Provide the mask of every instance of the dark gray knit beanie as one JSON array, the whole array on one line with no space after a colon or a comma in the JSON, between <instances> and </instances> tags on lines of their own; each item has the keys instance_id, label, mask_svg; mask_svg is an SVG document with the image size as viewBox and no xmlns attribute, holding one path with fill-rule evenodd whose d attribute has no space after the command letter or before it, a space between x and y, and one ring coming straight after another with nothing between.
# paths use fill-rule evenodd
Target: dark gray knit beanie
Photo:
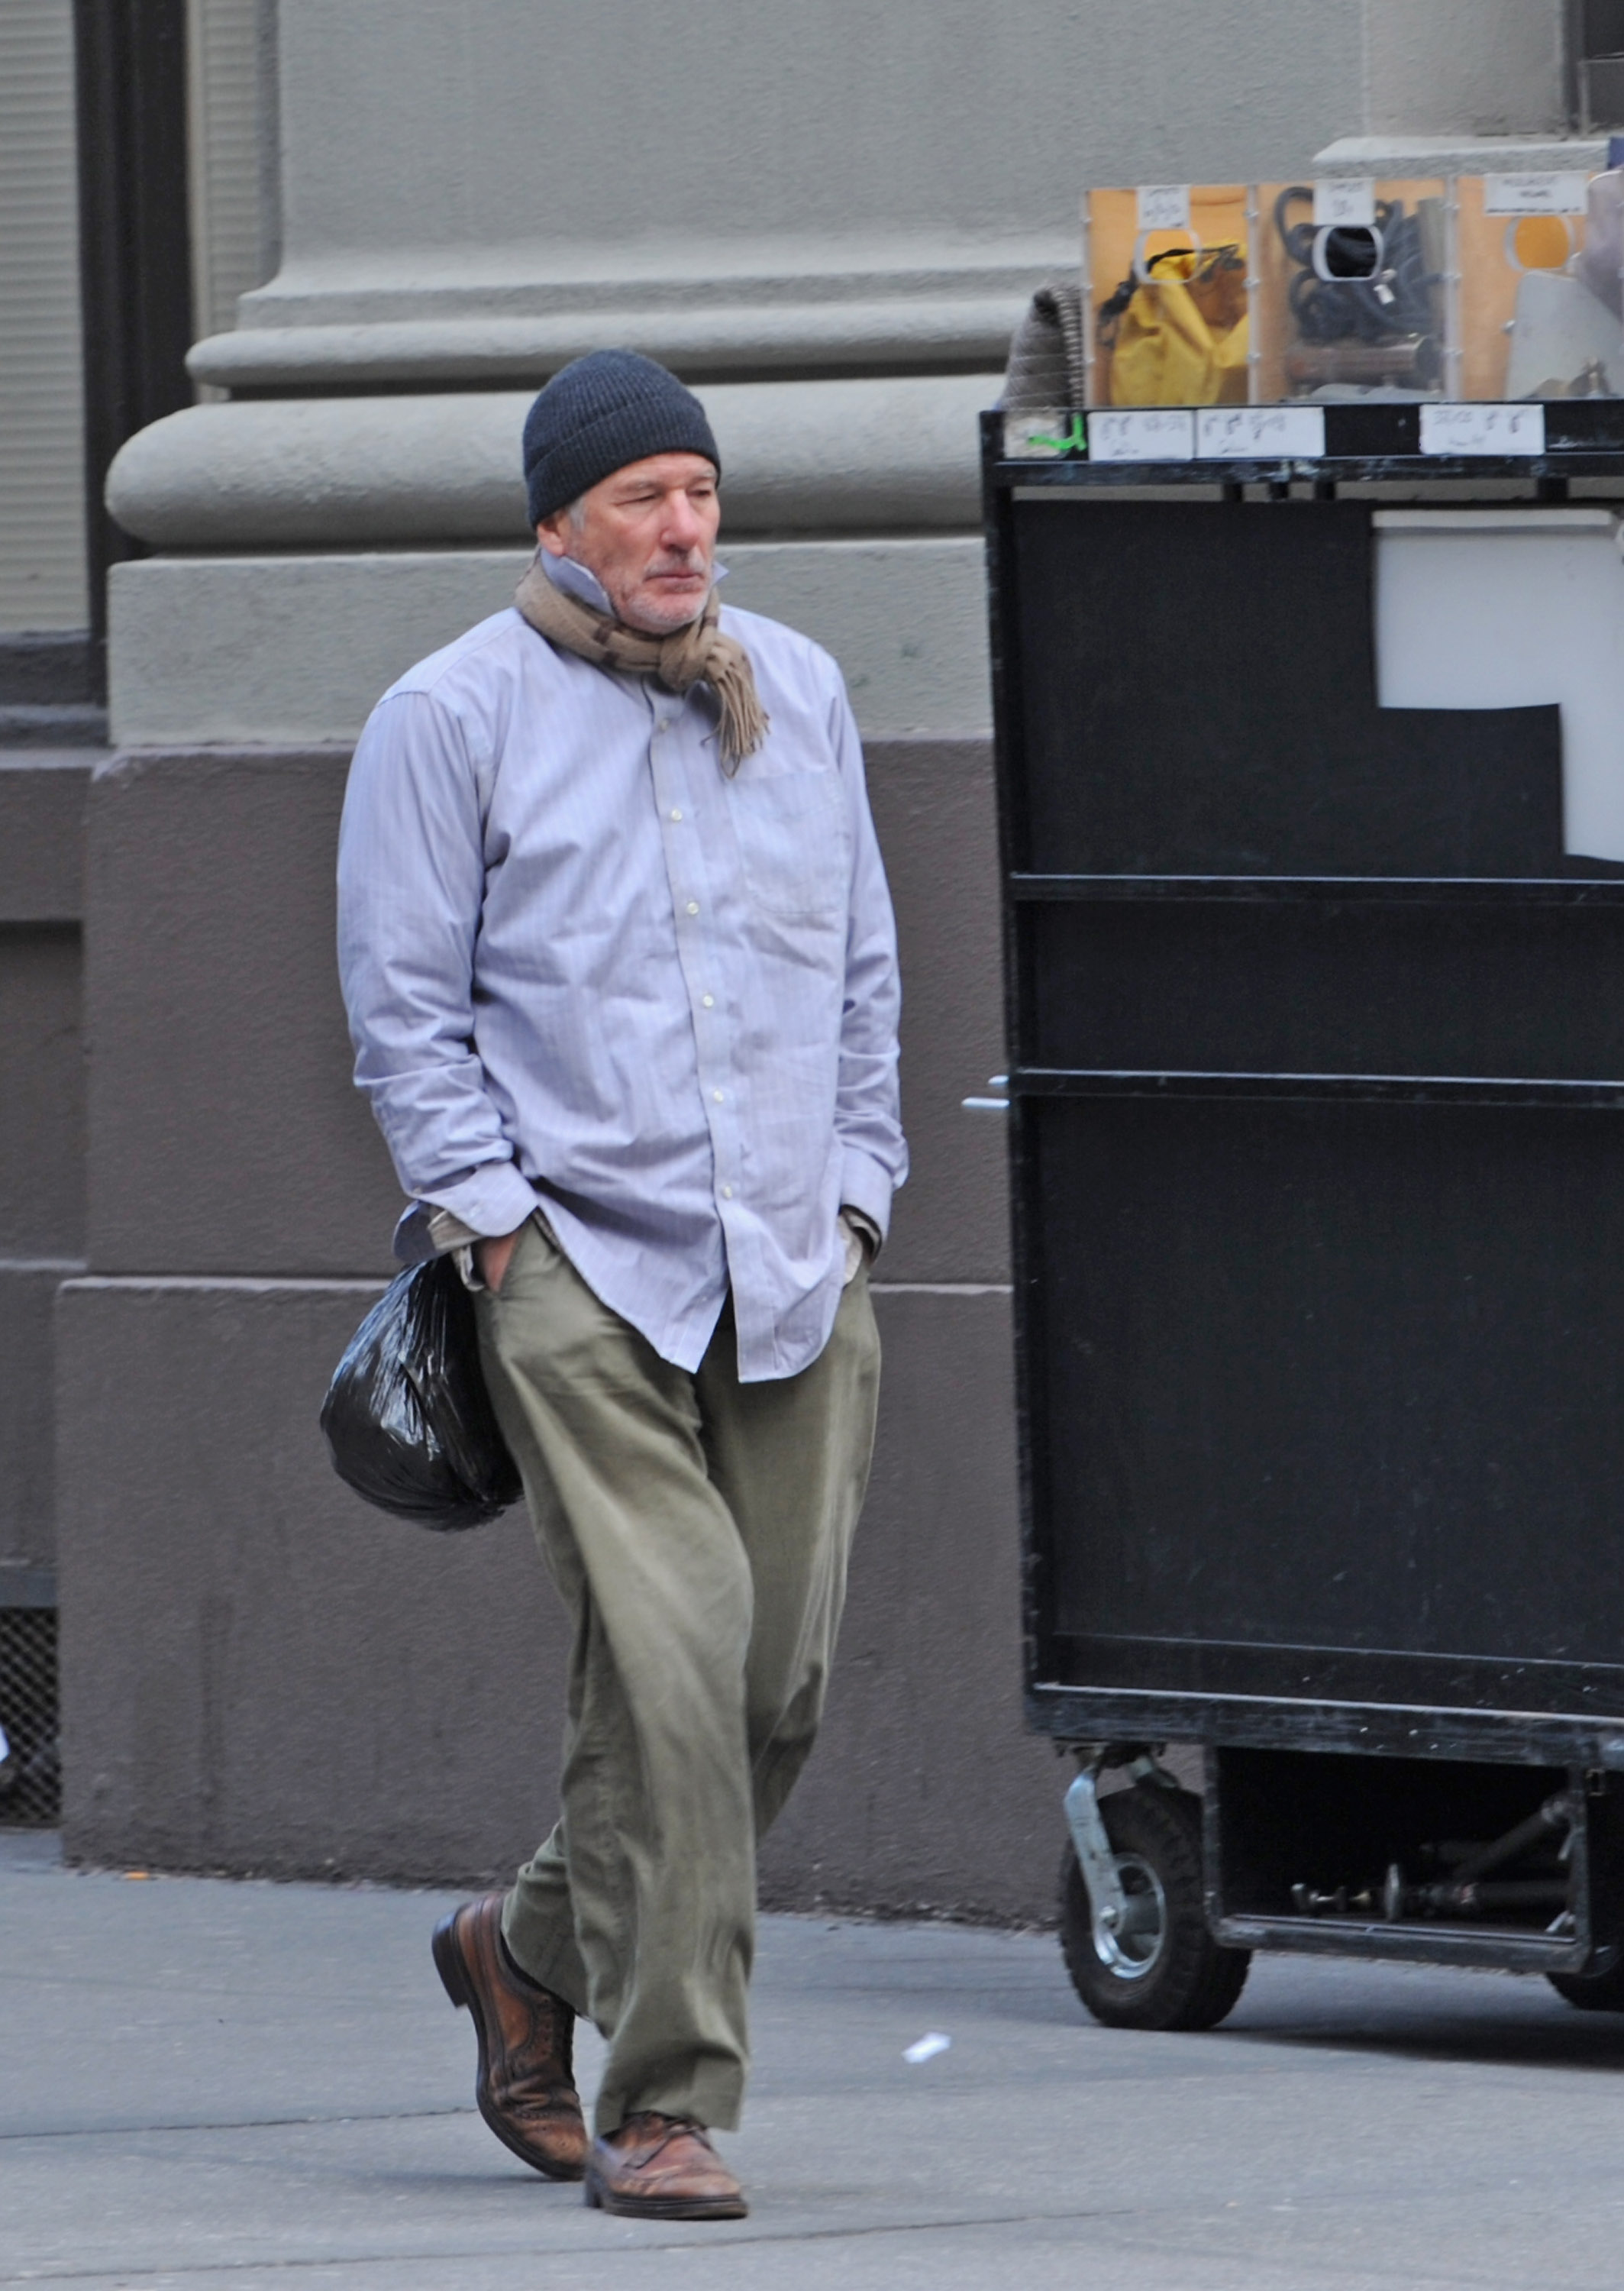
<instances>
[{"instance_id":1,"label":"dark gray knit beanie","mask_svg":"<svg viewBox=\"0 0 1624 2291\"><path fill-rule=\"evenodd\" d=\"M701 403L665 368L639 353L616 350L592 352L572 362L554 376L535 399L527 417L523 435L523 465L528 490L530 522L536 525L630 462L658 454L685 450L708 458L720 473L720 454Z\"/></svg>"}]
</instances>

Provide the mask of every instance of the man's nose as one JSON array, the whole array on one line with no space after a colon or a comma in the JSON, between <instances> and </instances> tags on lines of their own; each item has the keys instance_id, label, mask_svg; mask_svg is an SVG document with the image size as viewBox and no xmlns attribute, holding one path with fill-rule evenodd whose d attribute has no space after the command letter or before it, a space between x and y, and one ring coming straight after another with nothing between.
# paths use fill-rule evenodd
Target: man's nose
<instances>
[{"instance_id":1,"label":"man's nose","mask_svg":"<svg viewBox=\"0 0 1624 2291\"><path fill-rule=\"evenodd\" d=\"M686 553L701 545L704 537L703 526L692 502L684 492L667 500L661 539L668 548Z\"/></svg>"}]
</instances>

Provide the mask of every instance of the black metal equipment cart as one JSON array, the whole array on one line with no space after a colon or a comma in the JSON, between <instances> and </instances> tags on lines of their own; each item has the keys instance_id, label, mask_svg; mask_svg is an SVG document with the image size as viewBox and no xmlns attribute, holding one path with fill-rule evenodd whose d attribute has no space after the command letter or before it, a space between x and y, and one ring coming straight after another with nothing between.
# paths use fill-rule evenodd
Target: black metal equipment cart
<instances>
[{"instance_id":1,"label":"black metal equipment cart","mask_svg":"<svg viewBox=\"0 0 1624 2291\"><path fill-rule=\"evenodd\" d=\"M1592 530L1624 494L1624 402L1548 404L1540 452L1423 454L1415 406L1327 406L1323 456L1127 462L1089 454L1095 417L1062 412L1035 438L989 414L984 435L1006 939L1028 1708L1033 1725L1078 1753L1062 1879L1063 1943L1083 2003L1109 2023L1206 2028L1230 2010L1259 1946L1541 1972L1576 2006L1624 2011L1624 867L1564 851L1563 707L1380 707L1372 596L1384 519L1490 507L1484 534L1587 498ZM1205 1797L1180 1789L1158 1756L1173 1740L1205 1746Z\"/></svg>"}]
</instances>

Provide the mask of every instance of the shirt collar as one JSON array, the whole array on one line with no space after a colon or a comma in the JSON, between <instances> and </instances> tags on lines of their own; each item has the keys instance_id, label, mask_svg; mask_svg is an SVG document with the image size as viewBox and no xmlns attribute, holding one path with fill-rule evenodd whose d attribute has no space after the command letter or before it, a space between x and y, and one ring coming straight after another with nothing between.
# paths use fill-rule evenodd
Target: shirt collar
<instances>
[{"instance_id":1,"label":"shirt collar","mask_svg":"<svg viewBox=\"0 0 1624 2291\"><path fill-rule=\"evenodd\" d=\"M587 567L569 557L558 557L544 550L540 552L543 569L555 586L593 609L611 618L615 617L612 605L599 580ZM713 565L713 583L719 583L728 576L728 567L719 563Z\"/></svg>"}]
</instances>

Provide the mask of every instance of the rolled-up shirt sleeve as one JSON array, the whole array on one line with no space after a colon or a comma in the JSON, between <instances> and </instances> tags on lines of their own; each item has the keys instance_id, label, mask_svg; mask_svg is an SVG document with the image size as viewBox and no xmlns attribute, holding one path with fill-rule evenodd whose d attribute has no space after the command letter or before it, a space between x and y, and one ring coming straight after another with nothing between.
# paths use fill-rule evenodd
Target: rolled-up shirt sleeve
<instances>
[{"instance_id":1,"label":"rolled-up shirt sleeve","mask_svg":"<svg viewBox=\"0 0 1624 2291\"><path fill-rule=\"evenodd\" d=\"M842 686L829 727L851 808L854 851L834 1126L841 1150L841 1201L870 1218L882 1238L888 1229L892 1194L907 1175L908 1157L900 1120L898 1060L900 991L894 919L884 869L868 803L859 736Z\"/></svg>"},{"instance_id":2,"label":"rolled-up shirt sleeve","mask_svg":"<svg viewBox=\"0 0 1624 2291\"><path fill-rule=\"evenodd\" d=\"M516 1230L535 1210L537 1196L519 1169L474 1047L473 969L484 888L483 829L478 776L462 719L430 694L406 691L385 698L369 719L351 765L340 836L338 871L338 949L342 984L356 1057L355 1080L368 1098L406 1193L453 1213L476 1234L495 1235Z\"/></svg>"}]
</instances>

